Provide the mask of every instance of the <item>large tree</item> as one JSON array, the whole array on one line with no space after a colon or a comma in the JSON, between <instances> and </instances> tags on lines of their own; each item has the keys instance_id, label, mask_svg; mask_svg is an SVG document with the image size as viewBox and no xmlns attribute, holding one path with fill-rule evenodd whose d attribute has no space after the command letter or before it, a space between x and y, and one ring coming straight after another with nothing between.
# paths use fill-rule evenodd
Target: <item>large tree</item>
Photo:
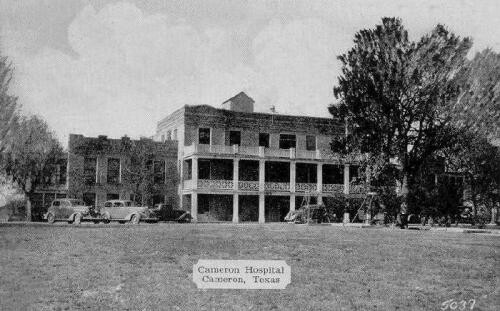
<instances>
[{"instance_id":1,"label":"large tree","mask_svg":"<svg viewBox=\"0 0 500 311\"><path fill-rule=\"evenodd\" d=\"M448 162L448 167L453 171L461 173L465 179L468 196L472 204L474 220L477 220L479 210L483 210L482 215L488 213L482 209L492 210L500 206L500 148L491 144L485 136L482 136L472 129L462 133L452 146L443 150Z\"/></svg>"},{"instance_id":2,"label":"large tree","mask_svg":"<svg viewBox=\"0 0 500 311\"><path fill-rule=\"evenodd\" d=\"M23 192L27 199L27 203L26 212L28 221L31 221L31 201L35 192L40 185L44 185L47 181L46 176L50 175L54 164L61 158L62 153L62 149L60 145L49 128L45 121L36 116L31 116L22 118L11 127L9 138L4 149L1 154L0 161L0 171L11 179Z\"/></svg>"},{"instance_id":3,"label":"large tree","mask_svg":"<svg viewBox=\"0 0 500 311\"><path fill-rule=\"evenodd\" d=\"M361 30L355 34L354 47L346 53L338 57L342 64L342 72L334 89L334 95L340 101L329 107L332 116L347 120L350 136L337 138L334 142L335 147L348 152L358 151L369 154L372 163L380 168L371 171L385 172L390 165L391 159L397 159L402 173L398 177L401 182L401 194L406 195L408 177L418 172L419 168L438 150L447 145L454 132L449 128L450 118L446 113L447 107L459 96L459 89L454 77L465 61L471 42L468 38L461 38L448 31L443 25L438 25L429 33L416 42L410 40L401 20L396 18L383 18L381 24L372 29Z\"/></svg>"},{"instance_id":4,"label":"large tree","mask_svg":"<svg viewBox=\"0 0 500 311\"><path fill-rule=\"evenodd\" d=\"M450 115L457 126L464 128L479 135L486 136L490 139L500 138L500 54L494 52L490 49L486 49L481 52L476 54L472 60L467 61L457 74L456 79L461 89L460 97L450 108Z\"/></svg>"},{"instance_id":5,"label":"large tree","mask_svg":"<svg viewBox=\"0 0 500 311\"><path fill-rule=\"evenodd\" d=\"M17 98L9 93L9 88L11 81L13 71L11 65L6 57L0 57L0 153L6 148L9 135L11 135L18 122L17 105Z\"/></svg>"}]
</instances>

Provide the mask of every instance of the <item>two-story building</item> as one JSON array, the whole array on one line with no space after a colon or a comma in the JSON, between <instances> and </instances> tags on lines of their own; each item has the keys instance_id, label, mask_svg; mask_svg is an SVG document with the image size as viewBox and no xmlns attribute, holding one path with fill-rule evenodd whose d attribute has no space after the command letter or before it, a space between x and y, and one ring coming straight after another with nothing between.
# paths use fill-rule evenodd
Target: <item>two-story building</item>
<instances>
[{"instance_id":1,"label":"two-story building","mask_svg":"<svg viewBox=\"0 0 500 311\"><path fill-rule=\"evenodd\" d=\"M243 92L223 103L220 109L205 105L185 106L160 121L154 139L163 142L171 140L178 141L179 199L181 207L190 209L195 221L250 221L267 222L282 221L289 211L299 207L304 202L322 201L328 203L329 198L341 195L358 196L364 192L362 186L351 183L357 176L358 162L355 156L345 158L331 151L330 142L335 135L345 135L345 125L343 121L327 118L283 115L275 113L254 113L254 101Z\"/></svg>"}]
</instances>

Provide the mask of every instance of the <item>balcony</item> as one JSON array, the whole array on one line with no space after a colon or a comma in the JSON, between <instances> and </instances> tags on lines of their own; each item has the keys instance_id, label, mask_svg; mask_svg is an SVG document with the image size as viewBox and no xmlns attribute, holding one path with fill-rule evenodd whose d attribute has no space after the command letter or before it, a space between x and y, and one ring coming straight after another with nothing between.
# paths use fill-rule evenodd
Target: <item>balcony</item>
<instances>
[{"instance_id":1,"label":"balcony","mask_svg":"<svg viewBox=\"0 0 500 311\"><path fill-rule=\"evenodd\" d=\"M317 184L315 183L296 183L295 188L296 186L296 192L316 192L317 190Z\"/></svg>"},{"instance_id":2,"label":"balcony","mask_svg":"<svg viewBox=\"0 0 500 311\"><path fill-rule=\"evenodd\" d=\"M344 185L342 184L323 184L322 187L322 191L325 193L343 193L344 189Z\"/></svg>"},{"instance_id":3,"label":"balcony","mask_svg":"<svg viewBox=\"0 0 500 311\"><path fill-rule=\"evenodd\" d=\"M197 183L197 188L199 189L212 190L230 190L234 189L234 185L233 180L219 180L199 179Z\"/></svg>"},{"instance_id":4,"label":"balcony","mask_svg":"<svg viewBox=\"0 0 500 311\"><path fill-rule=\"evenodd\" d=\"M351 162L360 162L364 157L363 155L349 155L343 158L340 154L325 150L317 150L313 151L307 150L297 150L293 148L289 149L280 149L248 146L244 146L232 145L234 146L218 145L193 144L184 147L184 158L193 155L230 155L228 156L240 155L252 157L267 158L280 158L293 159L316 160L326 160L338 162L342 161Z\"/></svg>"},{"instance_id":5,"label":"balcony","mask_svg":"<svg viewBox=\"0 0 500 311\"><path fill-rule=\"evenodd\" d=\"M239 181L238 184L238 189L244 191L259 191L259 182L257 181Z\"/></svg>"}]
</instances>

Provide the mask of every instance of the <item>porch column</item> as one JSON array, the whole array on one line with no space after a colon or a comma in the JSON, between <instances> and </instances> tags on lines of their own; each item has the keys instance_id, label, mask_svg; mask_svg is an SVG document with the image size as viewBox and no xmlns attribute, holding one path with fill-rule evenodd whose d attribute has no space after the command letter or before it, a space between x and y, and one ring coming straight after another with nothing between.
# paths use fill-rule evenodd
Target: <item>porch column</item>
<instances>
[{"instance_id":1,"label":"porch column","mask_svg":"<svg viewBox=\"0 0 500 311\"><path fill-rule=\"evenodd\" d=\"M265 223L265 197L264 193L260 193L259 196L259 211L258 222L261 223Z\"/></svg>"},{"instance_id":2,"label":"porch column","mask_svg":"<svg viewBox=\"0 0 500 311\"><path fill-rule=\"evenodd\" d=\"M347 164L345 164L344 169L344 194L346 198L346 202L348 208L349 201L347 199L348 199L349 191L349 165ZM343 223L349 223L350 221L350 216L348 212L344 211Z\"/></svg>"},{"instance_id":3,"label":"porch column","mask_svg":"<svg viewBox=\"0 0 500 311\"><path fill-rule=\"evenodd\" d=\"M261 223L265 223L265 170L265 160L259 160L259 211L258 222Z\"/></svg>"},{"instance_id":4,"label":"porch column","mask_svg":"<svg viewBox=\"0 0 500 311\"><path fill-rule=\"evenodd\" d=\"M233 188L236 192L238 190L239 176L239 159L234 159L233 162Z\"/></svg>"},{"instance_id":5,"label":"porch column","mask_svg":"<svg viewBox=\"0 0 500 311\"><path fill-rule=\"evenodd\" d=\"M192 222L197 222L197 213L198 199L198 195L196 192L192 192L191 197L191 210Z\"/></svg>"},{"instance_id":6,"label":"porch column","mask_svg":"<svg viewBox=\"0 0 500 311\"><path fill-rule=\"evenodd\" d=\"M192 179L192 185L193 189L197 189L198 187L198 159L197 157L193 157L192 160L192 175L191 173Z\"/></svg>"},{"instance_id":7,"label":"porch column","mask_svg":"<svg viewBox=\"0 0 500 311\"><path fill-rule=\"evenodd\" d=\"M323 165L322 163L318 163L317 166L317 185L318 199L317 197L318 202L316 203L321 204L322 204L322 190L323 180L322 169Z\"/></svg>"},{"instance_id":8,"label":"porch column","mask_svg":"<svg viewBox=\"0 0 500 311\"><path fill-rule=\"evenodd\" d=\"M291 194L290 197L290 211L295 211L296 209L296 196L295 194Z\"/></svg>"},{"instance_id":9,"label":"porch column","mask_svg":"<svg viewBox=\"0 0 500 311\"><path fill-rule=\"evenodd\" d=\"M233 196L233 213L232 222L234 223L238 223L239 221L239 194L235 193Z\"/></svg>"},{"instance_id":10,"label":"porch column","mask_svg":"<svg viewBox=\"0 0 500 311\"><path fill-rule=\"evenodd\" d=\"M296 163L295 161L291 161L290 164L290 192L295 193L296 183Z\"/></svg>"},{"instance_id":11,"label":"porch column","mask_svg":"<svg viewBox=\"0 0 500 311\"><path fill-rule=\"evenodd\" d=\"M349 173L349 169L350 165L349 164L345 164L344 169L344 194L349 194L349 178L350 180Z\"/></svg>"}]
</instances>

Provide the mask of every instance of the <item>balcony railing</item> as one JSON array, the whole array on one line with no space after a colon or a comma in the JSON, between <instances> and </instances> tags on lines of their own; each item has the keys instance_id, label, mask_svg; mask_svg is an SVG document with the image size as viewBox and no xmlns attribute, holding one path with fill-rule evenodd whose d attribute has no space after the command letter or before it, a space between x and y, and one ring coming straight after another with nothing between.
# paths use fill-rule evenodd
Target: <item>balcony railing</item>
<instances>
[{"instance_id":1,"label":"balcony railing","mask_svg":"<svg viewBox=\"0 0 500 311\"><path fill-rule=\"evenodd\" d=\"M257 181L239 181L238 184L238 188L239 190L248 191L259 191L259 182Z\"/></svg>"},{"instance_id":2,"label":"balcony railing","mask_svg":"<svg viewBox=\"0 0 500 311\"><path fill-rule=\"evenodd\" d=\"M234 184L232 180L215 180L199 179L197 185L198 189L222 190L231 190L234 188Z\"/></svg>"},{"instance_id":3,"label":"balcony railing","mask_svg":"<svg viewBox=\"0 0 500 311\"><path fill-rule=\"evenodd\" d=\"M296 183L295 188L296 192L312 192L317 191L317 184L315 183Z\"/></svg>"},{"instance_id":4,"label":"balcony railing","mask_svg":"<svg viewBox=\"0 0 500 311\"><path fill-rule=\"evenodd\" d=\"M362 185L350 185L349 189L349 193L356 194L358 194L366 192L366 188Z\"/></svg>"},{"instance_id":5,"label":"balcony railing","mask_svg":"<svg viewBox=\"0 0 500 311\"><path fill-rule=\"evenodd\" d=\"M342 184L323 184L322 187L322 191L326 193L342 193L344 190L344 185Z\"/></svg>"},{"instance_id":6,"label":"balcony railing","mask_svg":"<svg viewBox=\"0 0 500 311\"><path fill-rule=\"evenodd\" d=\"M282 149L268 148L253 146L242 146L234 145L232 146L220 145L193 144L184 147L184 156L189 156L195 154L237 155L235 154L259 157L287 158L294 159L292 158L311 160L327 160L352 162L361 161L364 156L352 154L347 156L341 156L340 154L327 150L296 150L295 148L287 149Z\"/></svg>"},{"instance_id":7,"label":"balcony railing","mask_svg":"<svg viewBox=\"0 0 500 311\"><path fill-rule=\"evenodd\" d=\"M278 182L266 182L265 185L265 190L268 191L290 191L290 183Z\"/></svg>"}]
</instances>

